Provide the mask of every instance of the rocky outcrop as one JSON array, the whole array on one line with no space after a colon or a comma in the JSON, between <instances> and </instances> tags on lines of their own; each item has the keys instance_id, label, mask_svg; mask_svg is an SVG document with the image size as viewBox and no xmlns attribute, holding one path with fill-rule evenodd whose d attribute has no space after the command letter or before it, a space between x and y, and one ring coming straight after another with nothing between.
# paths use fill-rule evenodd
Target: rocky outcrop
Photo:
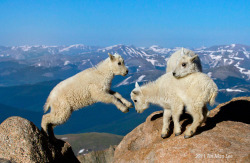
<instances>
[{"instance_id":1,"label":"rocky outcrop","mask_svg":"<svg viewBox=\"0 0 250 163\"><path fill-rule=\"evenodd\" d=\"M0 157L11 161L12 162L21 162L25 163L36 162L79 162L75 156L71 148L70 144L61 140L54 142L50 142L47 136L44 136L38 128L31 122L23 118L19 117L10 117L3 122L0 126Z\"/></svg>"},{"instance_id":2,"label":"rocky outcrop","mask_svg":"<svg viewBox=\"0 0 250 163\"><path fill-rule=\"evenodd\" d=\"M207 120L206 125L204 125L198 129L196 135L188 139L184 139L183 133L188 125L192 123L192 119L188 114L183 114L181 118L182 128L182 135L178 136L174 136L173 131L173 123L171 122L170 128L171 134L168 138L162 139L161 137L162 119L163 113L160 111L154 113L149 116L144 123L140 125L127 135L123 139L116 149L114 156L114 162L118 163L129 162L152 162L156 163L169 162L250 162L250 117L249 119L250 111L250 97L243 97L239 98L236 98L226 103L220 105L211 111L210 115Z\"/></svg>"},{"instance_id":3,"label":"rocky outcrop","mask_svg":"<svg viewBox=\"0 0 250 163\"><path fill-rule=\"evenodd\" d=\"M0 163L13 163L9 160L0 158Z\"/></svg>"},{"instance_id":4,"label":"rocky outcrop","mask_svg":"<svg viewBox=\"0 0 250 163\"><path fill-rule=\"evenodd\" d=\"M109 146L111 147L107 149L102 151L94 151L87 154L78 156L79 161L82 163L112 163L113 161L114 154L115 148L114 146Z\"/></svg>"}]
</instances>

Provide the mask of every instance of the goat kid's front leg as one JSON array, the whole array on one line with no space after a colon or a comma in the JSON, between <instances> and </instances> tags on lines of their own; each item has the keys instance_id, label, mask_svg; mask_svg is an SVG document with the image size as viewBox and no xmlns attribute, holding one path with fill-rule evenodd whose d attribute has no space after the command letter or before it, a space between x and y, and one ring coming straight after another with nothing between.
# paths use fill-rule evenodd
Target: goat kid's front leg
<instances>
[{"instance_id":1,"label":"goat kid's front leg","mask_svg":"<svg viewBox=\"0 0 250 163\"><path fill-rule=\"evenodd\" d=\"M118 109L125 113L127 113L129 111L128 107L124 105L119 101L118 100L116 97L110 94L105 92L102 92L97 95L99 96L95 96L99 98L95 100L105 103L111 103L115 105Z\"/></svg>"},{"instance_id":2,"label":"goat kid's front leg","mask_svg":"<svg viewBox=\"0 0 250 163\"><path fill-rule=\"evenodd\" d=\"M164 108L163 119L163 124L161 136L162 138L166 138L168 136L169 130L169 126L170 122L171 112L170 108Z\"/></svg>"},{"instance_id":3,"label":"goat kid's front leg","mask_svg":"<svg viewBox=\"0 0 250 163\"><path fill-rule=\"evenodd\" d=\"M123 98L121 94L112 90L109 91L111 95L113 95L118 99L126 106L129 108L133 108L133 104L125 99L126 98Z\"/></svg>"}]
</instances>

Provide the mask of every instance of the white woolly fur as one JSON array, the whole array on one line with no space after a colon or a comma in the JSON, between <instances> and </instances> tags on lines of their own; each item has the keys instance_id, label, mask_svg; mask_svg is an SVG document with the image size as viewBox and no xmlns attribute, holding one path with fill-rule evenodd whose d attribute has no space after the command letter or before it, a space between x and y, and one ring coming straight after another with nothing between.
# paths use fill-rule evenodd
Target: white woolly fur
<instances>
[{"instance_id":1,"label":"white woolly fur","mask_svg":"<svg viewBox=\"0 0 250 163\"><path fill-rule=\"evenodd\" d=\"M131 93L131 99L134 101L135 107L138 113L142 113L146 109L148 108L150 103L156 104L164 108L163 123L162 133L162 137L166 137L168 133L169 127L169 122L171 115L174 123L174 131L177 136L181 133L181 127L179 123L179 118L185 106L188 113L190 113L193 118L193 122L191 126L185 131L185 138L191 137L196 131L197 127L201 125L206 119L208 112L206 105L208 102L211 106L214 104L218 89L216 85L211 78L210 78L205 74L199 72L195 72L186 76L187 77L177 79L171 73L167 73L163 75L155 81L147 84L140 87L136 82L136 87Z\"/></svg>"},{"instance_id":2,"label":"white woolly fur","mask_svg":"<svg viewBox=\"0 0 250 163\"><path fill-rule=\"evenodd\" d=\"M177 78L185 77L186 76L194 72L202 72L202 68L201 63L199 56L192 51L188 49L182 48L171 55L171 56L167 62L167 67L166 72L173 72L173 75Z\"/></svg>"},{"instance_id":3,"label":"white woolly fur","mask_svg":"<svg viewBox=\"0 0 250 163\"><path fill-rule=\"evenodd\" d=\"M113 55L109 54L109 58L99 63L96 67L87 69L61 82L53 88L44 106L44 111L46 112L50 109L51 111L43 116L41 126L44 132L50 136L54 138L53 127L62 124L68 120L72 112L79 109L97 102L109 103L113 103L119 109L123 112L128 112L128 108L132 107L132 103L131 103L125 99L117 92L110 90L112 80L115 75L127 75L128 71L121 56L117 54Z\"/></svg>"}]
</instances>

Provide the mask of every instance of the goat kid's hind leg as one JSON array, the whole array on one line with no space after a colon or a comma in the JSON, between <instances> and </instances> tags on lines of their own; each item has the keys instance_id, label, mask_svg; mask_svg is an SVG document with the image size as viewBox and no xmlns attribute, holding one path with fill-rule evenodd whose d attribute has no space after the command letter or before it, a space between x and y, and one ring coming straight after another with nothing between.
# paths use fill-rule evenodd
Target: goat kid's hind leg
<instances>
[{"instance_id":1,"label":"goat kid's hind leg","mask_svg":"<svg viewBox=\"0 0 250 163\"><path fill-rule=\"evenodd\" d=\"M208 115L209 117L209 112L207 107L206 104L203 108L203 112L202 113L204 118L202 122L201 123L202 126L202 123L205 123L207 119Z\"/></svg>"},{"instance_id":2,"label":"goat kid's hind leg","mask_svg":"<svg viewBox=\"0 0 250 163\"><path fill-rule=\"evenodd\" d=\"M121 94L117 92L110 90L110 94L113 95L118 99L126 106L129 108L133 108L133 104L125 99L126 98L123 98Z\"/></svg>"},{"instance_id":3,"label":"goat kid's hind leg","mask_svg":"<svg viewBox=\"0 0 250 163\"><path fill-rule=\"evenodd\" d=\"M50 113L43 115L41 125L41 132L47 136L49 136L48 133L48 124L49 126Z\"/></svg>"},{"instance_id":4,"label":"goat kid's hind leg","mask_svg":"<svg viewBox=\"0 0 250 163\"><path fill-rule=\"evenodd\" d=\"M162 138L166 138L168 136L169 130L169 126L170 122L171 112L170 108L165 109L164 107L163 120L163 125L161 135Z\"/></svg>"},{"instance_id":5,"label":"goat kid's hind leg","mask_svg":"<svg viewBox=\"0 0 250 163\"><path fill-rule=\"evenodd\" d=\"M46 134L49 138L50 140L54 140L55 138L53 130L52 119L56 118L51 113L51 112L43 116L42 120L41 129L42 127L42 132Z\"/></svg>"},{"instance_id":6,"label":"goat kid's hind leg","mask_svg":"<svg viewBox=\"0 0 250 163\"><path fill-rule=\"evenodd\" d=\"M202 107L197 107L193 106L193 108L187 107L189 113L192 115L193 121L191 125L192 126L189 126L187 130L186 130L184 134L184 138L189 138L194 135L195 131L196 133L197 127L199 127L200 126L204 119L202 111L203 110Z\"/></svg>"},{"instance_id":7,"label":"goat kid's hind leg","mask_svg":"<svg viewBox=\"0 0 250 163\"><path fill-rule=\"evenodd\" d=\"M48 130L49 138L50 140L55 141L57 140L54 134L53 128L54 128L52 124L49 124L48 126Z\"/></svg>"},{"instance_id":8,"label":"goat kid's hind leg","mask_svg":"<svg viewBox=\"0 0 250 163\"><path fill-rule=\"evenodd\" d=\"M68 108L64 108L62 112L61 110L58 112L53 111L50 113L50 117L49 122L47 128L48 126L48 133L50 140L54 141L57 140L54 134L53 128L56 126L60 125L66 122L70 117L72 112L70 108L70 107Z\"/></svg>"},{"instance_id":9,"label":"goat kid's hind leg","mask_svg":"<svg viewBox=\"0 0 250 163\"><path fill-rule=\"evenodd\" d=\"M209 117L210 112L207 107L206 104L203 108L203 114L204 118L203 123L206 122L208 115Z\"/></svg>"},{"instance_id":10,"label":"goat kid's hind leg","mask_svg":"<svg viewBox=\"0 0 250 163\"><path fill-rule=\"evenodd\" d=\"M175 136L177 136L181 135L181 128L180 121L180 117L182 113L183 109L184 106L182 105L178 105L180 106L175 106L172 110L172 117L174 124L174 130Z\"/></svg>"}]
</instances>

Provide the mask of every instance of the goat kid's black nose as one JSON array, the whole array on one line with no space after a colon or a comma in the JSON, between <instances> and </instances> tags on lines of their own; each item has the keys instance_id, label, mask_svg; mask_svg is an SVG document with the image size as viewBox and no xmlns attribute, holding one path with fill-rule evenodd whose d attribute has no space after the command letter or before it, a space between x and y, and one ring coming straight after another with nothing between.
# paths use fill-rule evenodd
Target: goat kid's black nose
<instances>
[{"instance_id":1,"label":"goat kid's black nose","mask_svg":"<svg viewBox=\"0 0 250 163\"><path fill-rule=\"evenodd\" d=\"M128 70L126 70L126 73L128 73Z\"/></svg>"},{"instance_id":2,"label":"goat kid's black nose","mask_svg":"<svg viewBox=\"0 0 250 163\"><path fill-rule=\"evenodd\" d=\"M173 76L177 75L175 74L177 73L173 72Z\"/></svg>"}]
</instances>

